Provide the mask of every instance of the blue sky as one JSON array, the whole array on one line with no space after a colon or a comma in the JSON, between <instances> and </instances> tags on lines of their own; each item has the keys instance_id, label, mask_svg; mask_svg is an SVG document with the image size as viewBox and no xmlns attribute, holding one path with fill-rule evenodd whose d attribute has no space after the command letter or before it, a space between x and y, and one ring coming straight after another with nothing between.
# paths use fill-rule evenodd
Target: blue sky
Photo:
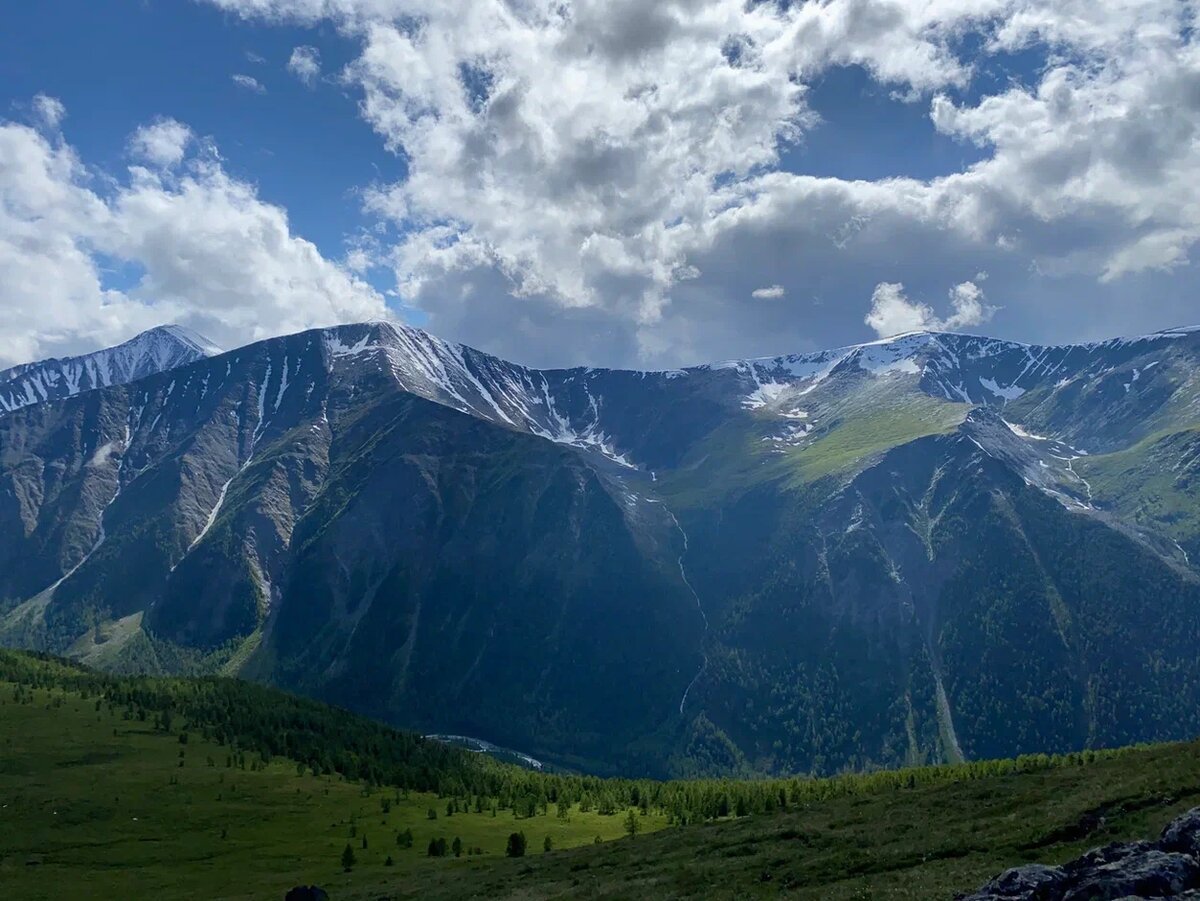
<instances>
[{"instance_id":1,"label":"blue sky","mask_svg":"<svg viewBox=\"0 0 1200 901\"><path fill-rule=\"evenodd\" d=\"M14 117L40 92L62 99L68 110L63 132L85 160L105 171L120 171L126 163L126 142L134 128L160 115L175 118L216 141L230 173L254 182L265 200L285 205L297 232L314 241L330 256L342 254L345 237L363 226L358 188L374 181L403 178L404 160L389 151L356 112L356 92L329 79L309 89L284 69L296 45L317 46L326 65L335 72L353 59L356 44L339 36L334 27L271 27L244 21L209 6L173 0L48 0L13 5L4 12L5 28L0 33L0 108ZM247 74L263 84L265 95L235 85L233 74Z\"/></svg>"},{"instance_id":2,"label":"blue sky","mask_svg":"<svg viewBox=\"0 0 1200 901\"><path fill-rule=\"evenodd\" d=\"M782 155L781 169L843 179L877 179L908 176L930 178L963 170L984 156L979 149L938 133L933 127L924 104L909 103L896 98L894 89L874 81L860 65L831 69L812 84L809 104L821 117L823 124Z\"/></svg>"},{"instance_id":3,"label":"blue sky","mask_svg":"<svg viewBox=\"0 0 1200 901\"><path fill-rule=\"evenodd\" d=\"M654 365L824 347L915 326L983 331L1030 341L1081 340L1199 320L1190 253L1200 231L1194 158L1200 112L1186 86L1200 78L1192 2L1145 0L1114 10L1062 0L968 0L954 4L867 0L748 6L732 0L669 7L631 2L464 0L45 0L6 8L0 36L0 140L0 304L19 327L0 341L0 362L107 343L161 319L179 320L230 344L304 326L389 315L527 362ZM135 149L135 132L168 122L183 136L178 159L153 163ZM321 76L305 82L287 65L297 48L316 48Z\"/></svg>"}]
</instances>

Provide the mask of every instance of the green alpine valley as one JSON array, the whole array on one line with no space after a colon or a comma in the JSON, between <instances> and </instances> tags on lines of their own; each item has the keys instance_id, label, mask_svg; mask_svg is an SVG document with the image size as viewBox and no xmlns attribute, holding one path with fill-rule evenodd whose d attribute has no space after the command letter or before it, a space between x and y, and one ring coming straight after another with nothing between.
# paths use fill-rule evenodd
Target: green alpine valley
<instances>
[{"instance_id":1,"label":"green alpine valley","mask_svg":"<svg viewBox=\"0 0 1200 901\"><path fill-rule=\"evenodd\" d=\"M1152 844L1115 845L1067 862L1101 843L1150 837L1200 800L1200 568L1200 331L1183 329L1092 344L1040 347L959 334L920 332L824 352L657 371L528 369L404 326L375 322L302 332L224 352L172 326L87 357L45 361L0 373L0 645L0 837L0 883L20 897L259 898L316 885L332 898L942 898L1003 899L1179 896L1200 881L1186 816Z\"/></svg>"},{"instance_id":2,"label":"green alpine valley","mask_svg":"<svg viewBox=\"0 0 1200 901\"><path fill-rule=\"evenodd\" d=\"M113 677L53 658L0 651L0 881L12 896L27 899L149 897L168 899L282 897L292 886L316 884L337 899L424 898L600 899L792 897L806 899L928 899L970 889L1007 866L1033 861L1059 862L1103 841L1149 835L1182 810L1200 803L1200 745L1190 743L889 771L824 779L649 781L538 773L393 730L336 708L226 678ZM521 857L507 857L513 834L524 836Z\"/></svg>"}]
</instances>

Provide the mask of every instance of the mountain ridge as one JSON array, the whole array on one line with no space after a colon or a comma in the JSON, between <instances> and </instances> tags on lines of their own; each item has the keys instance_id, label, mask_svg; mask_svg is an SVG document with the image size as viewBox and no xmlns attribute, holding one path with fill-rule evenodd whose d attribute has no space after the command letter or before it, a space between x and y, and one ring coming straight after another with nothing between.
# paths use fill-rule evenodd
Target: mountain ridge
<instances>
[{"instance_id":1,"label":"mountain ridge","mask_svg":"<svg viewBox=\"0 0 1200 901\"><path fill-rule=\"evenodd\" d=\"M1189 330L1052 349L948 333L918 333L833 351L669 370L529 369L391 322L321 328L256 343L135 380L11 412L0 423L0 642L51 649L119 670L232 672L303 692L425 732L465 734L597 773L811 772L1181 737L1200 678L1184 646L1197 628L1200 501L1174 468L1200 425L1200 332ZM1139 655L1171 661L1166 671L1143 668ZM1164 671L1186 680L1183 690L1168 689Z\"/></svg>"}]
</instances>

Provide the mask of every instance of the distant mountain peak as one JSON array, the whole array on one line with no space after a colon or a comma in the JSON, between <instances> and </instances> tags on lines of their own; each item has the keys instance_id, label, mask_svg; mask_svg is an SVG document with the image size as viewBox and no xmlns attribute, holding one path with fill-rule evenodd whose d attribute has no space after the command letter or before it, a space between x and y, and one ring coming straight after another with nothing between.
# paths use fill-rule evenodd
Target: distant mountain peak
<instances>
[{"instance_id":1,"label":"distant mountain peak","mask_svg":"<svg viewBox=\"0 0 1200 901\"><path fill-rule=\"evenodd\" d=\"M131 340L136 341L140 338L153 335L161 335L173 338L182 344L190 346L195 350L205 356L214 356L224 352L224 349L199 333L189 328L176 324L166 324L154 328L142 333Z\"/></svg>"},{"instance_id":2,"label":"distant mountain peak","mask_svg":"<svg viewBox=\"0 0 1200 901\"><path fill-rule=\"evenodd\" d=\"M122 384L220 353L222 348L190 329L177 325L161 325L145 331L118 345L82 355L44 360L20 365L0 371L0 415L42 402L58 400L96 388Z\"/></svg>"},{"instance_id":3,"label":"distant mountain peak","mask_svg":"<svg viewBox=\"0 0 1200 901\"><path fill-rule=\"evenodd\" d=\"M1033 345L1010 340L951 332L913 331L873 341L807 353L726 361L694 367L683 372L736 370L754 382L743 406L755 409L797 390L806 394L832 375L865 371L875 376L914 375L924 392L953 401L976 405L1001 404L1014 400L1048 377L1075 377L1095 366L1109 367L1118 359L1133 358L1163 343L1200 335L1200 327L1170 329L1134 337L1119 337L1096 342L1054 345Z\"/></svg>"}]
</instances>

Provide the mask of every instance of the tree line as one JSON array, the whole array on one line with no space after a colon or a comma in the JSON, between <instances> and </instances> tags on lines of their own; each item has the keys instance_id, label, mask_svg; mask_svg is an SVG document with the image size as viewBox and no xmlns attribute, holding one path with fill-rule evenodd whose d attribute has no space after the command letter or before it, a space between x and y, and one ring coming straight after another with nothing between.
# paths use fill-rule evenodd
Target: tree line
<instances>
[{"instance_id":1,"label":"tree line","mask_svg":"<svg viewBox=\"0 0 1200 901\"><path fill-rule=\"evenodd\" d=\"M229 748L231 759L257 766L282 758L295 762L299 774L339 775L372 790L390 788L399 793L432 791L445 801L444 814L508 810L518 818L548 815L551 804L562 817L573 809L628 816L638 830L632 812L664 814L672 825L771 813L830 799L1087 764L1126 753L1132 749L1091 750L1059 755L1028 755L1016 758L840 775L826 778L700 779L661 781L531 771L397 729L341 709L248 682L220 677L172 678L108 675L50 655L0 650L0 681L14 684L16 693L32 688L74 691L142 720L151 720L165 732L194 732ZM430 807L430 819L438 818L438 811Z\"/></svg>"}]
</instances>

